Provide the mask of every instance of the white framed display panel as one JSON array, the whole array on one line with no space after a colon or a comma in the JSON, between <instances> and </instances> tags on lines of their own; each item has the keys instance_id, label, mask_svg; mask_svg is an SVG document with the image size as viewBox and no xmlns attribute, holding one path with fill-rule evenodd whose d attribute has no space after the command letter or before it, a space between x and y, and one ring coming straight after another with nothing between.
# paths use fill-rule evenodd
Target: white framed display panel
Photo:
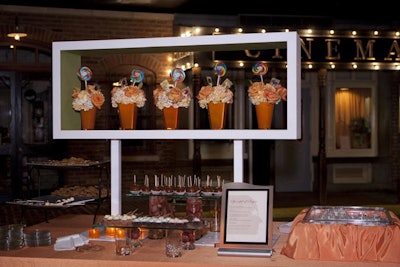
<instances>
[{"instance_id":1,"label":"white framed display panel","mask_svg":"<svg viewBox=\"0 0 400 267\"><path fill-rule=\"evenodd\" d=\"M52 54L53 63L53 138L58 139L111 139L161 139L212 139L216 140L235 139L300 139L300 73L301 69L300 46L300 38L296 32L274 32L268 33L234 34L186 37L171 37L123 39L53 42ZM260 130L256 129L224 129L219 131L204 129L189 129L165 130L161 129L147 130L98 130L82 131L81 129L79 113L73 110L71 96L73 87L80 87L80 81L76 77L76 73L81 65L81 56L101 56L115 54L144 53L159 53L197 51L230 51L251 49L255 50L278 49L276 48L287 49L287 88L288 92L287 119L287 129Z\"/></svg>"},{"instance_id":2,"label":"white framed display panel","mask_svg":"<svg viewBox=\"0 0 400 267\"><path fill-rule=\"evenodd\" d=\"M185 139L234 140L234 182L241 182L243 178L243 140L261 139L288 140L295 140L301 138L301 112L300 102L301 82L300 78L301 66L301 50L300 39L297 32L272 32L267 33L232 34L185 37L171 37L99 40L53 42L52 51L53 91L53 139L111 139L111 210L112 214L118 214L121 208L121 184L121 152L120 143L122 139ZM166 130L161 129L147 130L93 130L85 131L81 129L79 113L73 110L71 100L72 88L80 86L80 81L76 77L76 73L81 65L81 58L87 56L103 56L115 54L130 54L188 52L215 51L262 50L269 49L286 49L287 65L287 128L266 130L252 129L225 129L219 130L197 129L188 129Z\"/></svg>"}]
</instances>

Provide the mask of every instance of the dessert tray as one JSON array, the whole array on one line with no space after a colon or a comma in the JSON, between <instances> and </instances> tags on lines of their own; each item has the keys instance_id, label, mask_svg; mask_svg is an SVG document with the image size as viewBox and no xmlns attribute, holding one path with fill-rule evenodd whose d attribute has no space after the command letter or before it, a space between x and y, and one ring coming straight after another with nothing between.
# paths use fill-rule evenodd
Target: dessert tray
<instances>
[{"instance_id":1,"label":"dessert tray","mask_svg":"<svg viewBox=\"0 0 400 267\"><path fill-rule=\"evenodd\" d=\"M82 197L60 196L54 196L49 195L45 196L37 197L36 198L25 200L19 200L17 199L13 201L7 202L8 204L12 204L24 206L37 207L52 208L56 207L63 208L68 208L68 207L84 205L88 202L96 200L94 199L96 198L86 197Z\"/></svg>"},{"instance_id":2,"label":"dessert tray","mask_svg":"<svg viewBox=\"0 0 400 267\"><path fill-rule=\"evenodd\" d=\"M26 164L31 166L46 167L52 167L56 168L56 167L60 168L65 167L83 167L96 166L107 162L109 161L100 161L84 159L83 158L69 157L71 158L67 158L60 160L52 160L33 162L29 162Z\"/></svg>"},{"instance_id":3,"label":"dessert tray","mask_svg":"<svg viewBox=\"0 0 400 267\"><path fill-rule=\"evenodd\" d=\"M146 191L130 190L128 194L126 195L134 197L147 196L169 196L175 198L199 197L209 197L212 199L218 199L222 196L222 192L203 192L199 190L200 191L194 192L175 192L169 193L160 191L156 192L152 191Z\"/></svg>"},{"instance_id":4,"label":"dessert tray","mask_svg":"<svg viewBox=\"0 0 400 267\"><path fill-rule=\"evenodd\" d=\"M321 224L349 224L365 226L384 226L388 225L393 224L392 218L389 213L385 208L379 207L346 206L312 206L308 211L302 221L306 223Z\"/></svg>"},{"instance_id":5,"label":"dessert tray","mask_svg":"<svg viewBox=\"0 0 400 267\"><path fill-rule=\"evenodd\" d=\"M204 226L199 219L195 218L190 219L173 217L161 216L147 216L125 215L105 215L105 216L101 224L106 227L130 227L137 228L160 229L170 229L195 230L203 228Z\"/></svg>"}]
</instances>

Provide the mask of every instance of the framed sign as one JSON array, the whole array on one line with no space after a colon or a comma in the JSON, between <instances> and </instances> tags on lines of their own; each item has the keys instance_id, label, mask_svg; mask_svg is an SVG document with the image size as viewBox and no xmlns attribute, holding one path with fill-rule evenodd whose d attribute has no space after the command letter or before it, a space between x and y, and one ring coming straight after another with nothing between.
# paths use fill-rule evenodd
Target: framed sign
<instances>
[{"instance_id":1,"label":"framed sign","mask_svg":"<svg viewBox=\"0 0 400 267\"><path fill-rule=\"evenodd\" d=\"M273 186L261 186L244 183L228 183L223 185L220 238L220 246L218 250L218 255L267 256L272 256L273 230Z\"/></svg>"}]
</instances>

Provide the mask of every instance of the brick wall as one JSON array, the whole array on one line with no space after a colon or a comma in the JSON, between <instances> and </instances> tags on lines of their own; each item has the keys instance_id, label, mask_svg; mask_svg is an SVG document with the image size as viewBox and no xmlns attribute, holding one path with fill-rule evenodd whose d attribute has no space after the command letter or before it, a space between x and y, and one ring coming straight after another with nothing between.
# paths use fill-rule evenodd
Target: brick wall
<instances>
[{"instance_id":1,"label":"brick wall","mask_svg":"<svg viewBox=\"0 0 400 267\"><path fill-rule=\"evenodd\" d=\"M19 7L13 11L12 7L0 6L0 14L2 22L1 30L3 35L12 30L13 30L15 17L18 14L19 26L28 33L28 37L21 40L23 42L29 40L49 44L54 41L86 40L109 39L136 38L153 37L163 37L172 36L173 24L173 15L167 14L138 13L132 12L119 12L84 10L61 9L53 8L29 8Z\"/></svg>"}]
</instances>

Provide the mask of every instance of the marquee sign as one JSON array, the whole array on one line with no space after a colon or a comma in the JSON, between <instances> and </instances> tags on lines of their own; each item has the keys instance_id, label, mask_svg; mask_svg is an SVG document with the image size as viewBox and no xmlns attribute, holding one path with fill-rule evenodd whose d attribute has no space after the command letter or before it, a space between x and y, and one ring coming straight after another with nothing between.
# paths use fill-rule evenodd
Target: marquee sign
<instances>
[{"instance_id":1,"label":"marquee sign","mask_svg":"<svg viewBox=\"0 0 400 267\"><path fill-rule=\"evenodd\" d=\"M302 61L323 62L400 62L400 48L397 40L386 39L346 38L301 38ZM286 60L286 50L278 49L273 50L255 51L243 51L215 52L215 60L241 60L276 61Z\"/></svg>"},{"instance_id":2,"label":"marquee sign","mask_svg":"<svg viewBox=\"0 0 400 267\"><path fill-rule=\"evenodd\" d=\"M303 69L321 68L336 69L356 69L379 70L400 70L400 32L392 31L366 31L360 32L345 30L336 31L330 30L317 30L303 29L297 31L301 39L301 60ZM271 67L286 68L286 49L282 48L266 50L224 51L214 51L212 54L212 60L220 60L230 65L230 68L241 67L251 67L257 61L266 61ZM210 34L224 34L243 33L243 29L228 29L226 33L219 29L215 29L203 28L200 32ZM191 62L201 61L202 56L198 54L191 58ZM257 33L261 29L253 29Z\"/></svg>"}]
</instances>

